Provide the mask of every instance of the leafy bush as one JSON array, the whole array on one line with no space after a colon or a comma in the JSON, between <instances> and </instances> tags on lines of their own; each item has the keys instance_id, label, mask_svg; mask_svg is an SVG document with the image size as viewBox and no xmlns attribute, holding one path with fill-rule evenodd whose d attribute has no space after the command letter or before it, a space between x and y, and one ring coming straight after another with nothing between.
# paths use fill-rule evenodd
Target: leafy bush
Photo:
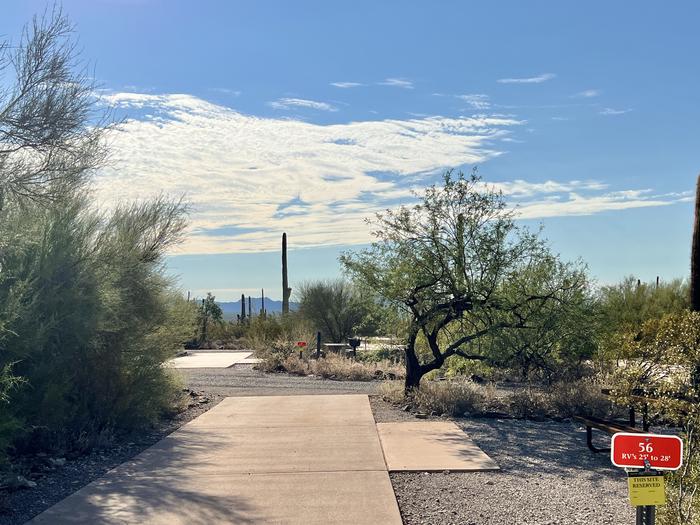
<instances>
[{"instance_id":1,"label":"leafy bush","mask_svg":"<svg viewBox=\"0 0 700 525\"><path fill-rule=\"evenodd\" d=\"M88 186L94 168L100 167L108 153L104 135L111 127L97 110L94 84L75 57L71 26L57 8L34 20L15 46L0 41L0 75L5 83L0 93L0 338L0 457L13 445L18 451L42 449L82 450L109 439L113 432L147 425L178 404L178 380L162 365L182 342L192 337L196 329L196 309L179 296L163 273L163 256L179 240L186 223L186 206L164 198L117 207L109 213L98 212Z\"/></svg>"},{"instance_id":2,"label":"leafy bush","mask_svg":"<svg viewBox=\"0 0 700 525\"><path fill-rule=\"evenodd\" d=\"M65 198L59 206L47 208L24 204L21 208L9 204L0 214L0 262L3 270L0 274L0 367L15 362L14 371L29 384L10 395L9 416L23 424L22 448L71 448L80 442L89 447L91 438L109 429L129 429L150 423L176 402L178 383L162 365L195 330L196 311L172 289L161 273L163 251L177 240L184 226L184 207L161 199L147 203L119 207L106 219L91 212L87 198Z\"/></svg>"},{"instance_id":3,"label":"leafy bush","mask_svg":"<svg viewBox=\"0 0 700 525\"><path fill-rule=\"evenodd\" d=\"M666 490L669 503L660 511L659 522L664 525L700 524L700 494L697 489L700 484L700 444L697 437L700 432L700 313L686 310L645 321L641 327L631 327L619 337L623 344L622 350L629 358L622 363L614 376L616 386L614 393L620 403L629 403L631 395L641 392L650 398L649 409L651 417L679 426L685 446L684 466L681 470L669 475Z\"/></svg>"},{"instance_id":4,"label":"leafy bush","mask_svg":"<svg viewBox=\"0 0 700 525\"><path fill-rule=\"evenodd\" d=\"M299 313L315 328L323 332L325 338L335 343L343 342L352 335L366 317L368 312L365 304L350 284L342 280L308 282L301 285L299 293L300 301Z\"/></svg>"}]
</instances>

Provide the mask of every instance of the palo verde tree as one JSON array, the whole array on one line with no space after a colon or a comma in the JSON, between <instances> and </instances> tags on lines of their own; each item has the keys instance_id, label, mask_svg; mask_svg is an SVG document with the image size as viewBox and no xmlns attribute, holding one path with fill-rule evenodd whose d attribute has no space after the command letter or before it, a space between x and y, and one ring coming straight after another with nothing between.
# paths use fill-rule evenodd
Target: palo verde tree
<instances>
[{"instance_id":1,"label":"palo verde tree","mask_svg":"<svg viewBox=\"0 0 700 525\"><path fill-rule=\"evenodd\" d=\"M385 299L403 308L411 318L405 351L406 369L406 392L418 388L422 377L429 372L440 368L450 356L481 360L488 359L481 344L504 330L529 330L535 328L543 317L542 312L553 304L565 305L587 285L584 270L577 265L563 263L548 248L538 234L516 225L513 211L508 209L502 195L487 186L474 174L467 176L448 171L441 186L429 186L419 203L378 214L373 222L375 241L368 250L343 255L341 261L353 276L374 289ZM427 345L428 351L421 355L416 344L420 340Z\"/></svg>"},{"instance_id":2,"label":"palo verde tree","mask_svg":"<svg viewBox=\"0 0 700 525\"><path fill-rule=\"evenodd\" d=\"M335 280L307 282L301 285L299 293L300 307L299 311L302 316L311 322L316 329L321 330L326 338L335 343L339 343L350 337L366 316L367 309L352 285L340 279Z\"/></svg>"}]
</instances>

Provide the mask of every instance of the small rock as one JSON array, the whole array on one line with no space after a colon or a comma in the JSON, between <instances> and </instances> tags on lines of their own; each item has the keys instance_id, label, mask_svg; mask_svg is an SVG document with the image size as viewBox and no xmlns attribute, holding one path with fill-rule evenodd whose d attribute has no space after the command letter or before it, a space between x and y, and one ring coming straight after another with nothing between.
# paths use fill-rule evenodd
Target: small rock
<instances>
[{"instance_id":1,"label":"small rock","mask_svg":"<svg viewBox=\"0 0 700 525\"><path fill-rule=\"evenodd\" d=\"M421 419L427 419L428 417L428 415L424 413L416 413L415 416L416 418Z\"/></svg>"},{"instance_id":2,"label":"small rock","mask_svg":"<svg viewBox=\"0 0 700 525\"><path fill-rule=\"evenodd\" d=\"M10 476L0 481L0 486L4 487L10 490L10 491L22 489L27 489L36 487L36 482L29 480L23 476L18 475L16 476Z\"/></svg>"},{"instance_id":3,"label":"small rock","mask_svg":"<svg viewBox=\"0 0 700 525\"><path fill-rule=\"evenodd\" d=\"M58 458L49 458L48 461L52 466L56 467L60 467L65 465L66 461L66 459L62 457Z\"/></svg>"}]
</instances>

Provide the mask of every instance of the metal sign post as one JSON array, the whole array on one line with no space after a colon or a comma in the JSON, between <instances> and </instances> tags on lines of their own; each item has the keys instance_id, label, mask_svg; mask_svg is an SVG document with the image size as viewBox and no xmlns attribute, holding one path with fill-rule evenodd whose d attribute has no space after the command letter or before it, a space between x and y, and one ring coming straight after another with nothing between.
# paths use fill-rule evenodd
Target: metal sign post
<instances>
[{"instance_id":1,"label":"metal sign post","mask_svg":"<svg viewBox=\"0 0 700 525\"><path fill-rule=\"evenodd\" d=\"M656 505L665 505L665 488L663 470L676 470L681 467L683 454L683 443L680 437L655 434L629 433L617 433L612 436L611 449L611 461L615 466L624 467L627 472L630 503L636 507L636 525L655 525Z\"/></svg>"},{"instance_id":2,"label":"metal sign post","mask_svg":"<svg viewBox=\"0 0 700 525\"><path fill-rule=\"evenodd\" d=\"M304 341L298 341L296 344L296 345L299 349L299 358L300 360L303 359L303 350L307 345L308 344Z\"/></svg>"}]
</instances>

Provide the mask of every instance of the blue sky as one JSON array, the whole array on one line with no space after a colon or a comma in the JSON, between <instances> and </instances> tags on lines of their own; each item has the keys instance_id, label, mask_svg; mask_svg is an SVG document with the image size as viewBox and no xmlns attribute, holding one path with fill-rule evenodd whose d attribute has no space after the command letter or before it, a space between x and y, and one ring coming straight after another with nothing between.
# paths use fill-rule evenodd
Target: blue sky
<instances>
[{"instance_id":1,"label":"blue sky","mask_svg":"<svg viewBox=\"0 0 700 525\"><path fill-rule=\"evenodd\" d=\"M168 259L170 271L180 276L182 287L201 294L210 289L223 300L265 288L268 296L280 298L278 238L289 232L291 283L338 274L337 253L370 240L362 217L409 200L409 190L430 184L444 168L477 166L484 179L502 189L510 202L519 205L526 224L543 224L553 247L567 259L582 257L600 282L611 282L631 273L647 280L687 275L694 180L699 170L700 108L698 101L700 38L695 27L700 8L695 2L554 2L280 1L66 0L62 7L76 26L84 58L91 62L103 87L100 100L128 118L113 140L115 164L96 176L95 190L106 207L119 199L139 198L162 192L186 196L193 203L192 228L184 245ZM4 1L0 33L15 40L22 25L46 3L33 0Z\"/></svg>"}]
</instances>

